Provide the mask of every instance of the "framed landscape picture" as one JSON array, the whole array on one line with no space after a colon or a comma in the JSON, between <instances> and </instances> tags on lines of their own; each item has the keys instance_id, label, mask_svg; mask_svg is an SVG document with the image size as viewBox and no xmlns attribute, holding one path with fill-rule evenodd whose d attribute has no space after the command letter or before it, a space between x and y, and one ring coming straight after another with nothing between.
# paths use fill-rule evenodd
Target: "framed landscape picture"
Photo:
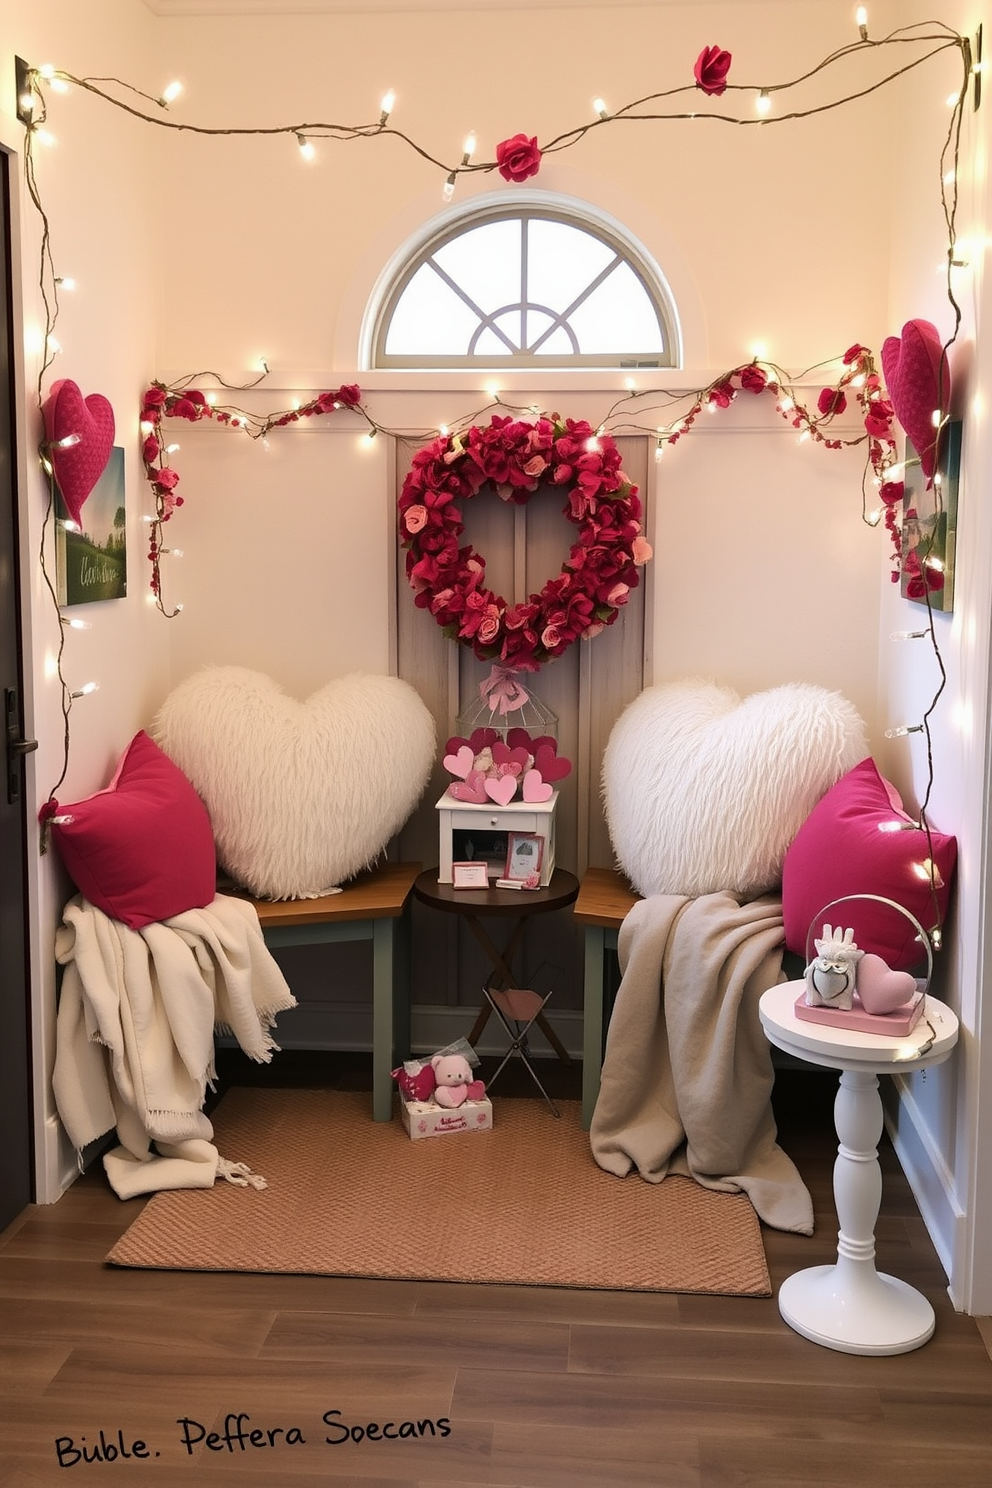
<instances>
[{"instance_id":1,"label":"framed landscape picture","mask_svg":"<svg viewBox=\"0 0 992 1488\"><path fill-rule=\"evenodd\" d=\"M959 473L960 469L962 424L960 420L949 420L943 432L933 483L928 489L919 458L910 440L906 440L902 529L901 596L919 603L928 603L921 584L921 570L924 563L933 569L939 581L929 589L929 606L933 611L948 613L953 610Z\"/></svg>"},{"instance_id":2,"label":"framed landscape picture","mask_svg":"<svg viewBox=\"0 0 992 1488\"><path fill-rule=\"evenodd\" d=\"M122 598L127 594L126 521L123 448L114 447L107 465L81 509L81 531L65 528L66 512L59 496L56 552L59 605L68 606Z\"/></svg>"}]
</instances>

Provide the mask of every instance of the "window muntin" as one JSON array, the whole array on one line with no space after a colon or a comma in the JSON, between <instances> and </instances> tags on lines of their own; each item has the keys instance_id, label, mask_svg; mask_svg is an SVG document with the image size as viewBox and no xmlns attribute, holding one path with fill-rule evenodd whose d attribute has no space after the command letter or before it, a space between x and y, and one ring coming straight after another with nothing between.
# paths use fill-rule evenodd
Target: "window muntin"
<instances>
[{"instance_id":1,"label":"window muntin","mask_svg":"<svg viewBox=\"0 0 992 1488\"><path fill-rule=\"evenodd\" d=\"M470 211L425 241L403 267L381 306L372 343L373 367L563 367L676 366L678 341L674 310L659 275L633 245L597 221L556 206L517 206Z\"/></svg>"}]
</instances>

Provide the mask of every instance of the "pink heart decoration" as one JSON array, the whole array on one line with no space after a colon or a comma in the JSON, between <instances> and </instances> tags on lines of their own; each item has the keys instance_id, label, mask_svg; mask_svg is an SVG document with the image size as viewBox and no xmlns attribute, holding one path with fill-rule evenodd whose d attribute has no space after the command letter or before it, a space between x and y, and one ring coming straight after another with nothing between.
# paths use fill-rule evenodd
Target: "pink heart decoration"
<instances>
[{"instance_id":1,"label":"pink heart decoration","mask_svg":"<svg viewBox=\"0 0 992 1488\"><path fill-rule=\"evenodd\" d=\"M474 729L469 741L473 751L477 754L485 747L493 745L499 737L497 731L490 727Z\"/></svg>"},{"instance_id":2,"label":"pink heart decoration","mask_svg":"<svg viewBox=\"0 0 992 1488\"><path fill-rule=\"evenodd\" d=\"M856 986L863 1008L872 1015L885 1015L902 1007L913 998L917 990L916 980L907 972L891 969L882 958L872 953L867 953L858 961Z\"/></svg>"},{"instance_id":3,"label":"pink heart decoration","mask_svg":"<svg viewBox=\"0 0 992 1488\"><path fill-rule=\"evenodd\" d=\"M470 745L470 741L462 736L452 736L447 741L445 745L445 754L456 754L461 747Z\"/></svg>"},{"instance_id":4,"label":"pink heart decoration","mask_svg":"<svg viewBox=\"0 0 992 1488\"><path fill-rule=\"evenodd\" d=\"M466 803L484 805L488 799L485 789L485 776L479 771L472 770L465 781L455 781L448 787L448 794L456 799Z\"/></svg>"},{"instance_id":5,"label":"pink heart decoration","mask_svg":"<svg viewBox=\"0 0 992 1488\"><path fill-rule=\"evenodd\" d=\"M501 806L507 806L517 791L517 778L511 774L494 778L485 777L484 786L486 794L489 798Z\"/></svg>"},{"instance_id":6,"label":"pink heart decoration","mask_svg":"<svg viewBox=\"0 0 992 1488\"><path fill-rule=\"evenodd\" d=\"M571 763L566 757L558 757L556 747L542 744L535 749L534 766L540 772L545 781L553 782L567 777L571 771Z\"/></svg>"},{"instance_id":7,"label":"pink heart decoration","mask_svg":"<svg viewBox=\"0 0 992 1488\"><path fill-rule=\"evenodd\" d=\"M911 320L904 325L901 337L889 337L883 342L881 360L887 392L896 416L920 457L921 467L928 481L933 477L936 455L936 433L932 415L938 407L946 414L950 400L950 377L947 359L939 333L931 323L923 320Z\"/></svg>"},{"instance_id":8,"label":"pink heart decoration","mask_svg":"<svg viewBox=\"0 0 992 1488\"><path fill-rule=\"evenodd\" d=\"M445 754L442 762L445 769L451 774L462 780L466 779L472 770L474 761L474 754L469 744L465 743L458 748L456 752Z\"/></svg>"},{"instance_id":9,"label":"pink heart decoration","mask_svg":"<svg viewBox=\"0 0 992 1488\"><path fill-rule=\"evenodd\" d=\"M549 800L554 793L553 786L545 782L539 770L535 768L527 771L523 777L522 796L524 801L530 803L540 803Z\"/></svg>"},{"instance_id":10,"label":"pink heart decoration","mask_svg":"<svg viewBox=\"0 0 992 1488\"><path fill-rule=\"evenodd\" d=\"M79 527L82 507L107 465L112 450L115 430L114 414L110 402L101 394L91 394L84 399L76 383L66 378L54 382L42 409L50 462L68 515ZM75 442L63 448L58 447L60 442L75 436Z\"/></svg>"}]
</instances>

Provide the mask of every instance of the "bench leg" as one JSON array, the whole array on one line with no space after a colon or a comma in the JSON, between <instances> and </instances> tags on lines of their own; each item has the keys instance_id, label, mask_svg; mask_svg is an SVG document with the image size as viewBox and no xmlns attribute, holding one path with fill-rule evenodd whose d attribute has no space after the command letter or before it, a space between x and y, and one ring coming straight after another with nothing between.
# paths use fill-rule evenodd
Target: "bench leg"
<instances>
[{"instance_id":1,"label":"bench leg","mask_svg":"<svg viewBox=\"0 0 992 1488\"><path fill-rule=\"evenodd\" d=\"M599 1091L603 1033L605 932L602 927L586 925L584 936L583 1066L582 1075L582 1125L584 1130L589 1130Z\"/></svg>"},{"instance_id":2,"label":"bench leg","mask_svg":"<svg viewBox=\"0 0 992 1488\"><path fill-rule=\"evenodd\" d=\"M403 1001L403 989L397 991L395 979L395 921L389 917L373 921L373 1116L375 1121L390 1121L393 1113L393 1083L391 1074L395 1049L399 1041L396 1019L398 1003Z\"/></svg>"}]
</instances>

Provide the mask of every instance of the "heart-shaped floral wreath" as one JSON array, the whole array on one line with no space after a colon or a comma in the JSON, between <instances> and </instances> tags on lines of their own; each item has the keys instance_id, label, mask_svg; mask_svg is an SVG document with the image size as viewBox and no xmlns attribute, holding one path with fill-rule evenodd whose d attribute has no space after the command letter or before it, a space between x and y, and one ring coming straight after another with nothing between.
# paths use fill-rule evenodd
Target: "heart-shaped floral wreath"
<instances>
[{"instance_id":1,"label":"heart-shaped floral wreath","mask_svg":"<svg viewBox=\"0 0 992 1488\"><path fill-rule=\"evenodd\" d=\"M407 550L406 573L419 607L428 609L448 636L471 647L476 655L525 672L561 655L577 638L589 639L613 622L639 580L637 568L651 558L651 549L641 530L641 506L636 489L624 474L615 440L582 422L551 415L529 422L496 415L487 427L473 426L455 436L440 436L416 453L399 498L400 540ZM505 501L524 506L536 492L565 491L564 514L579 530L558 575L526 600L512 605L485 585L486 560L469 545L458 546L464 527L459 503L489 486Z\"/></svg>"}]
</instances>

